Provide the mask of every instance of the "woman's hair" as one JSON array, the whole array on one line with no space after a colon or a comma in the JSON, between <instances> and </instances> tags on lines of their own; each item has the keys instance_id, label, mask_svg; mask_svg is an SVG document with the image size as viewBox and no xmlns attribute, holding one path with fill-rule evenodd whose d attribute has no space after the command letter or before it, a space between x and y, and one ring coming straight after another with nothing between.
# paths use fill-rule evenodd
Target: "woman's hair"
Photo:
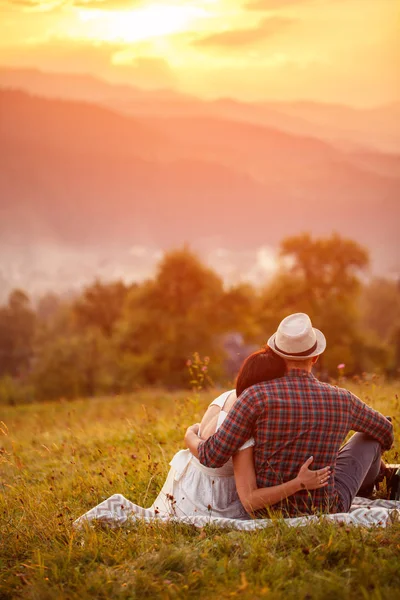
<instances>
[{"instance_id":1,"label":"woman's hair","mask_svg":"<svg viewBox=\"0 0 400 600\"><path fill-rule=\"evenodd\" d=\"M262 382L281 377L285 374L285 361L268 347L264 347L248 356L243 363L239 372L236 383L236 396L239 397L242 392L249 387Z\"/></svg>"}]
</instances>

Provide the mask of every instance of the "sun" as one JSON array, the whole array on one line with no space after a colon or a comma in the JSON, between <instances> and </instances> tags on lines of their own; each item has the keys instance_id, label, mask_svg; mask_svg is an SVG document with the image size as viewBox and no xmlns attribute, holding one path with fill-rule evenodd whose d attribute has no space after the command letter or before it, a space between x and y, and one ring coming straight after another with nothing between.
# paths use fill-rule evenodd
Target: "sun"
<instances>
[{"instance_id":1,"label":"sun","mask_svg":"<svg viewBox=\"0 0 400 600\"><path fill-rule=\"evenodd\" d=\"M79 20L85 24L86 37L100 41L114 42L118 41L129 43L188 30L193 22L200 18L206 17L207 13L204 9L193 6L163 5L153 4L135 10L127 11L79 10Z\"/></svg>"}]
</instances>

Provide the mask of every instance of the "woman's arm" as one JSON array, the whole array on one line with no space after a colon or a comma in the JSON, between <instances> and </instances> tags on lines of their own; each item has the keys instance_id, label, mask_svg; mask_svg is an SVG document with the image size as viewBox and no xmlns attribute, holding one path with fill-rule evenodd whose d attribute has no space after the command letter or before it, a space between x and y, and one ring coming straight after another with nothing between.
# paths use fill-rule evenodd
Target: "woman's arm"
<instances>
[{"instance_id":1,"label":"woman's arm","mask_svg":"<svg viewBox=\"0 0 400 600\"><path fill-rule=\"evenodd\" d=\"M200 426L200 424L198 423L191 426L189 426L185 434L184 440L187 447L196 458L198 458L198 447L202 440L198 435Z\"/></svg>"},{"instance_id":2,"label":"woman's arm","mask_svg":"<svg viewBox=\"0 0 400 600\"><path fill-rule=\"evenodd\" d=\"M233 458L233 462L236 486L238 494L242 504L246 511L251 514L255 511L274 504L286 498L303 489L316 489L328 485L328 480L330 476L330 467L312 471L308 468L313 461L313 457L309 458L300 469L296 478L282 484L265 488L257 488L256 476L254 467L253 454L253 448L248 448L235 454Z\"/></svg>"},{"instance_id":3,"label":"woman's arm","mask_svg":"<svg viewBox=\"0 0 400 600\"><path fill-rule=\"evenodd\" d=\"M200 436L202 440L205 440L215 433L217 426L219 415L219 413L213 417L208 420L205 426L201 425L200 428Z\"/></svg>"},{"instance_id":4,"label":"woman's arm","mask_svg":"<svg viewBox=\"0 0 400 600\"><path fill-rule=\"evenodd\" d=\"M215 433L219 415L221 411L221 407L212 403L207 409L204 415L200 424L201 439L205 440ZM230 409L236 401L237 397L233 390L227 397L224 404L222 408L225 412L229 412Z\"/></svg>"},{"instance_id":5,"label":"woman's arm","mask_svg":"<svg viewBox=\"0 0 400 600\"><path fill-rule=\"evenodd\" d=\"M204 415L200 424L201 439L205 440L207 438L215 433L218 419L221 409L218 405L210 405L207 409Z\"/></svg>"}]
</instances>

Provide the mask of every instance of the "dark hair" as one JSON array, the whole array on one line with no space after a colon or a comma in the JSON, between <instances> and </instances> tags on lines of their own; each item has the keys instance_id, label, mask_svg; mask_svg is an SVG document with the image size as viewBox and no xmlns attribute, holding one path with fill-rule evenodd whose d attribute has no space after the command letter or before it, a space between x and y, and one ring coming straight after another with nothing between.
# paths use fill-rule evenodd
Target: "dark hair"
<instances>
[{"instance_id":1,"label":"dark hair","mask_svg":"<svg viewBox=\"0 0 400 600\"><path fill-rule=\"evenodd\" d=\"M285 374L285 363L283 359L272 351L269 347L265 347L249 355L243 363L239 372L236 383L236 396L239 397L242 392L249 387L262 382L281 377Z\"/></svg>"}]
</instances>

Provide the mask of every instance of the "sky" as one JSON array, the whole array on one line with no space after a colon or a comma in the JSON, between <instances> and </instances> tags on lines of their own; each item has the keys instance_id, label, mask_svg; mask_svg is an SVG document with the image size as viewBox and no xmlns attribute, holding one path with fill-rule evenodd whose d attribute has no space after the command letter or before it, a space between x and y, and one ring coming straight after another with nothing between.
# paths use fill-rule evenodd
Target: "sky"
<instances>
[{"instance_id":1,"label":"sky","mask_svg":"<svg viewBox=\"0 0 400 600\"><path fill-rule=\"evenodd\" d=\"M360 106L370 106L398 101L400 97L400 45L397 41L400 21L400 0L0 0L0 65L14 67L32 67L47 71L83 73L99 76L113 82L123 82L150 89L167 88L208 98L226 96L250 101L307 99Z\"/></svg>"}]
</instances>

